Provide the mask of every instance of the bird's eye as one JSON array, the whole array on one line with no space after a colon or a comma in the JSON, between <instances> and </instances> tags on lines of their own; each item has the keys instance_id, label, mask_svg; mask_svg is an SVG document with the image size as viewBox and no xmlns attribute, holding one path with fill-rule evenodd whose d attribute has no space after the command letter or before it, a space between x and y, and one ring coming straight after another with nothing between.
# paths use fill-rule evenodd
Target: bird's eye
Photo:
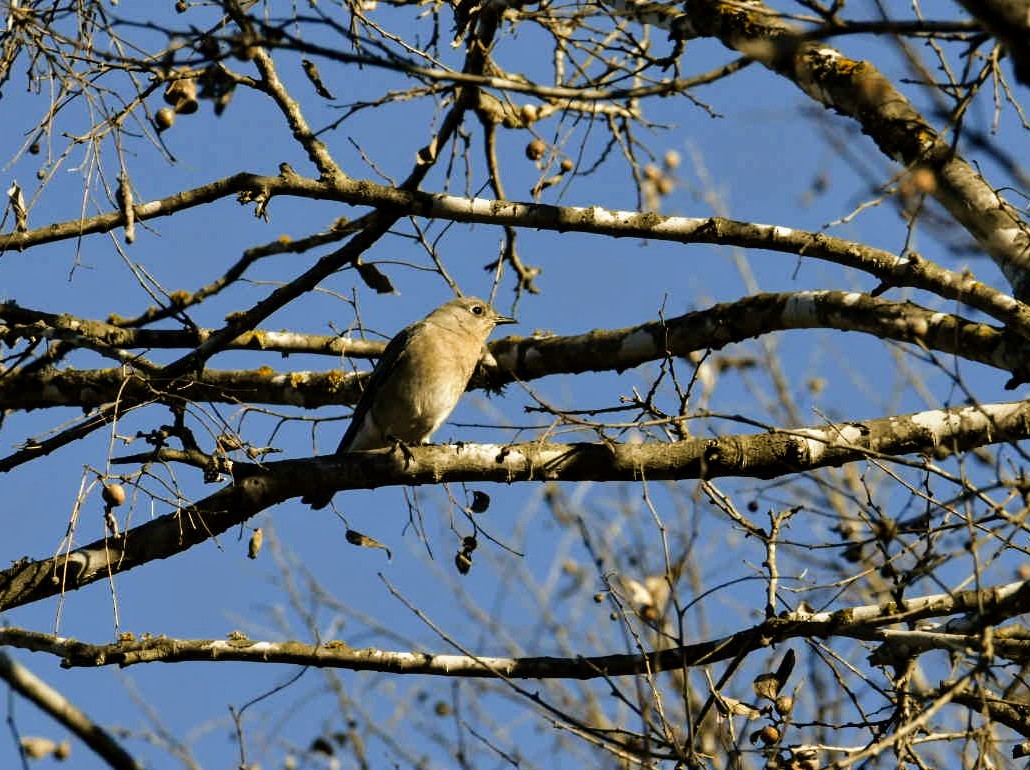
<instances>
[{"instance_id":1,"label":"bird's eye","mask_svg":"<svg viewBox=\"0 0 1030 770\"><path fill-rule=\"evenodd\" d=\"M480 316L484 314L485 310L484 306L478 304L471 306L470 311L475 315Z\"/></svg>"}]
</instances>

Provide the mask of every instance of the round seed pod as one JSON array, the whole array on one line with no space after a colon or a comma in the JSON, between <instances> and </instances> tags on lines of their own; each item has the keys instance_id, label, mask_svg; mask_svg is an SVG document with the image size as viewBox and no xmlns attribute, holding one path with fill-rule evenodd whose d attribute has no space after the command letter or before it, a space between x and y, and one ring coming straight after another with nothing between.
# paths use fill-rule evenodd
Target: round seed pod
<instances>
[{"instance_id":1,"label":"round seed pod","mask_svg":"<svg viewBox=\"0 0 1030 770\"><path fill-rule=\"evenodd\" d=\"M525 147L525 154L527 158L534 161L542 158L546 151L546 143L540 139L534 139Z\"/></svg>"},{"instance_id":2,"label":"round seed pod","mask_svg":"<svg viewBox=\"0 0 1030 770\"><path fill-rule=\"evenodd\" d=\"M118 483L105 484L102 491L102 498L106 505L110 507L114 507L122 505L126 499L126 492L123 486Z\"/></svg>"},{"instance_id":3,"label":"round seed pod","mask_svg":"<svg viewBox=\"0 0 1030 770\"><path fill-rule=\"evenodd\" d=\"M176 112L168 106L157 111L154 120L155 125L158 131L162 132L170 128L174 125Z\"/></svg>"}]
</instances>

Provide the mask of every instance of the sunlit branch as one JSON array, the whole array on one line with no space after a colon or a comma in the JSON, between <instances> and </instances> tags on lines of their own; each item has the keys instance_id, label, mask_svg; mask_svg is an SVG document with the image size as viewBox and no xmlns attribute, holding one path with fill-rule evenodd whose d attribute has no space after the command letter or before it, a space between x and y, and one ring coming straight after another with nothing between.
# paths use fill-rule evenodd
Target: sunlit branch
<instances>
[{"instance_id":1,"label":"sunlit branch","mask_svg":"<svg viewBox=\"0 0 1030 770\"><path fill-rule=\"evenodd\" d=\"M860 332L953 355L1011 373L1010 387L1030 378L1028 342L1005 331L909 303L896 303L856 292L821 291L756 295L676 317L620 329L599 329L573 336L512 337L489 343L496 366L485 367L469 388L498 388L516 381L530 381L549 375L604 371L621 371L673 355L683 357L699 350L715 350L778 331L805 329L835 329ZM57 406L97 407L119 397L127 404L165 393L173 400L188 392L190 398L218 402L244 402L314 407L355 402L361 391L365 374L301 371L280 373L272 368L225 370L207 368L188 378L174 379L128 366L113 369L13 370L0 377L0 401L9 409L33 409ZM83 347L95 348L107 342L146 344L146 340L187 342L197 335L187 332L133 331L64 316L40 317L23 330L50 339L82 340ZM256 332L239 337L232 348L292 352L347 353L348 340L314 336ZM364 356L374 356L382 347L373 343L355 344ZM132 354L123 351L119 357L129 360Z\"/></svg>"},{"instance_id":2,"label":"sunlit branch","mask_svg":"<svg viewBox=\"0 0 1030 770\"><path fill-rule=\"evenodd\" d=\"M961 301L988 314L1030 339L1030 310L1023 303L976 280L973 276L945 269L912 253L903 257L851 241L788 227L736 221L718 217L700 218L665 216L650 212L622 211L598 207L572 207L463 197L382 186L366 180L338 179L330 181L308 179L291 172L273 178L242 173L153 202L137 204L134 209L137 222L166 216L236 194L256 203L262 212L276 194L379 207L401 214L437 219L559 231L574 231L614 237L629 237L685 243L729 245L788 253L827 261L861 270L881 279L880 291L897 286L911 286ZM108 231L124 225L124 214L117 212L0 236L0 251L24 249L34 245ZM336 259L331 269L337 269L342 260ZM329 265L317 275L330 272Z\"/></svg>"},{"instance_id":3,"label":"sunlit branch","mask_svg":"<svg viewBox=\"0 0 1030 770\"><path fill-rule=\"evenodd\" d=\"M989 613L994 624L1030 611L1030 583L1020 581L1001 586L911 598L904 601L844 608L831 612L809 613L797 611L770 618L757 625L720 638L638 654L562 657L498 657L463 654L393 651L371 648L356 648L338 640L316 645L294 641L262 642L234 632L225 639L182 639L163 636L127 639L110 644L90 644L77 640L10 627L0 629L0 644L60 656L64 667L129 666L154 662L239 661L257 663L274 663L452 677L558 678L585 679L634 675L710 664L795 639L843 637L868 641L892 641L899 645L903 635L922 647L912 647L909 655L932 649L947 649L961 653L980 646L982 636L942 631L932 634L893 630L885 626L968 613ZM1020 663L1030 659L1030 640L994 638L994 654Z\"/></svg>"},{"instance_id":4,"label":"sunlit branch","mask_svg":"<svg viewBox=\"0 0 1030 770\"><path fill-rule=\"evenodd\" d=\"M142 770L143 765L137 762L114 738L110 733L91 719L63 695L0 649L0 678L16 692L32 702L52 718L67 728L87 745L108 765L116 770Z\"/></svg>"},{"instance_id":5,"label":"sunlit branch","mask_svg":"<svg viewBox=\"0 0 1030 770\"><path fill-rule=\"evenodd\" d=\"M76 317L66 313L59 314L23 307L11 302L0 302L0 316L6 327L1 331L9 347L18 339L38 339L60 340L73 345L103 352L122 349L186 349L201 344L213 333L213 329L155 329L124 327L103 321ZM225 346L224 350L247 350L292 353L320 354L360 359L374 358L381 354L386 343L333 335L306 334L273 330L255 330L244 333Z\"/></svg>"},{"instance_id":6,"label":"sunlit branch","mask_svg":"<svg viewBox=\"0 0 1030 770\"><path fill-rule=\"evenodd\" d=\"M577 444L458 444L406 448L406 452L386 450L257 464L230 462L235 481L197 503L159 517L115 537L99 540L56 557L17 565L0 572L0 610L37 601L179 553L221 533L269 507L317 489L338 490L404 485L414 486L446 482L621 481L716 478L720 477L773 478L877 457L881 459L915 453L942 455L988 445L1030 438L1030 401L980 405L797 429L690 439L676 442Z\"/></svg>"},{"instance_id":7,"label":"sunlit branch","mask_svg":"<svg viewBox=\"0 0 1030 770\"><path fill-rule=\"evenodd\" d=\"M910 167L925 167L932 171L936 182L928 192L957 220L998 263L1020 298L1030 290L1030 227L1015 209L957 152L948 138L938 133L900 91L868 61L856 60L822 42L805 42L798 29L760 2L737 3L720 0L689 0L686 12L672 23L673 30L687 37L704 36L718 38L725 46L747 54L771 70L787 78L816 102L858 121L884 154ZM637 3L620 0L620 4L632 7Z\"/></svg>"}]
</instances>

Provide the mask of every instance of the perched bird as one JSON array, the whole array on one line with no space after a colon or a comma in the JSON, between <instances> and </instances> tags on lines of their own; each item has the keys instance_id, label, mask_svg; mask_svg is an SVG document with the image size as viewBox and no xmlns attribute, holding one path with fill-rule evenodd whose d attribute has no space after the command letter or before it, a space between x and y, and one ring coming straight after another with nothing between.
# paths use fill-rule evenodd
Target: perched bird
<instances>
[{"instance_id":1,"label":"perched bird","mask_svg":"<svg viewBox=\"0 0 1030 770\"><path fill-rule=\"evenodd\" d=\"M465 297L450 301L432 311L429 315L405 328L392 338L375 368L353 413L352 420L337 449L337 453L387 448L398 442L414 445L428 442L432 434L443 424L455 407L483 355L486 341L496 325L514 323L515 319L498 314L490 304L477 298ZM333 494L315 490L301 499L316 509L326 507Z\"/></svg>"}]
</instances>

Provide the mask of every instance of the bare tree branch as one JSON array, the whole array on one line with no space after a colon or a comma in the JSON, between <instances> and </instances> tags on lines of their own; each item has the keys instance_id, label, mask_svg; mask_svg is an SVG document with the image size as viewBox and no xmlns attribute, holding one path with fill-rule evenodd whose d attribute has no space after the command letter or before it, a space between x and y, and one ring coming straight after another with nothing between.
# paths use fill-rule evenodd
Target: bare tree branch
<instances>
[{"instance_id":1,"label":"bare tree branch","mask_svg":"<svg viewBox=\"0 0 1030 770\"><path fill-rule=\"evenodd\" d=\"M976 280L971 274L950 271L911 253L903 257L851 241L788 227L741 222L718 217L691 218L660 215L656 213L610 210L595 206L587 208L469 198L386 187L367 180L309 180L290 172L274 178L242 173L162 200L135 205L137 222L168 215L238 192L266 207L271 198L280 194L388 208L400 215L414 215L428 218L557 231L572 231L619 237L630 237L686 243L705 243L763 249L819 259L864 271L881 280L880 293L892 287L911 286L964 302L994 317L1030 339L1030 311L1025 304ZM114 229L122 225L120 212L0 237L0 252ZM319 280L346 263L335 251L332 259L325 257L305 275L302 285ZM222 341L223 348L252 326Z\"/></svg>"},{"instance_id":2,"label":"bare tree branch","mask_svg":"<svg viewBox=\"0 0 1030 770\"><path fill-rule=\"evenodd\" d=\"M97 754L108 765L116 770L142 770L143 765L139 763L117 742L109 732L92 720L69 700L0 649L0 677L15 691L33 703L55 720L69 729Z\"/></svg>"},{"instance_id":3,"label":"bare tree branch","mask_svg":"<svg viewBox=\"0 0 1030 770\"><path fill-rule=\"evenodd\" d=\"M981 22L991 33L1004 43L1012 60L1017 79L1025 85L1030 85L1030 18L1025 0L959 0L962 6Z\"/></svg>"},{"instance_id":4,"label":"bare tree branch","mask_svg":"<svg viewBox=\"0 0 1030 770\"><path fill-rule=\"evenodd\" d=\"M461 654L394 651L371 648L356 649L339 640L315 645L292 641L269 642L253 640L235 632L226 639L175 639L166 637L128 638L111 644L96 644L10 627L0 629L0 644L58 656L65 667L129 666L155 662L228 661L288 664L450 677L557 678L586 679L635 675L708 665L761 648L778 645L793 639L842 637L900 644L903 637L922 645L908 649L910 656L932 648L962 651L980 646L981 636L943 631L932 634L884 629L888 626L960 614L985 615L995 624L1030 611L1030 583L1022 581L983 589L907 598L903 602L843 608L832 612L787 612L747 629L717 639L638 654L561 657L497 657ZM1030 639L998 637L993 640L993 654L1016 661L1030 661Z\"/></svg>"},{"instance_id":5,"label":"bare tree branch","mask_svg":"<svg viewBox=\"0 0 1030 770\"><path fill-rule=\"evenodd\" d=\"M405 453L383 450L336 455L310 460L291 460L259 464L229 463L236 481L195 504L157 518L117 536L99 540L57 557L21 564L0 572L0 610L34 602L181 552L223 532L271 506L317 489L338 490L451 482L581 481L585 480L626 481L725 477L767 478L845 464L873 456L883 458L914 453L945 455L979 446L1030 438L1030 401L937 410L861 422L854 421L826 426L664 443L624 444L460 444L409 448Z\"/></svg>"},{"instance_id":6,"label":"bare tree branch","mask_svg":"<svg viewBox=\"0 0 1030 770\"><path fill-rule=\"evenodd\" d=\"M470 383L470 389L501 387L515 381L525 382L551 375L600 371L621 371L670 356L685 357L697 350L714 350L779 330L824 328L863 332L879 338L906 342L1010 372L1010 389L1030 378L1030 349L1023 339L989 326L908 303L891 302L856 292L822 291L756 295L673 318L615 330L595 330L576 336L511 337L493 342L488 346L495 361ZM190 378L165 378L161 373L124 366L117 369L11 370L0 377L0 401L9 409L34 409L57 406L99 407L118 398L127 405L145 401L191 399L215 402L318 406L355 403L369 373L278 372L267 366L257 370L205 370ZM187 332L109 332L99 323L62 319L54 325L35 324L13 333L81 341L86 348L101 349L108 340L121 340L137 346L149 340L187 342L195 336ZM347 351L352 343L342 339L255 332L237 338L234 348L274 349L276 341L292 350L317 350L323 347ZM378 347L371 343L355 343L363 355L374 355ZM133 356L124 350L115 357L130 363ZM0 458L0 471L7 469Z\"/></svg>"},{"instance_id":7,"label":"bare tree branch","mask_svg":"<svg viewBox=\"0 0 1030 770\"><path fill-rule=\"evenodd\" d=\"M723 0L689 0L684 16L677 18L675 28L688 36L715 37L728 47L748 55L794 83L814 101L858 121L884 154L911 167L925 167L932 171L937 182L929 191L996 261L1012 285L1016 296L1023 299L1030 291L1030 228L1016 209L1001 196L870 62L851 59L840 51L822 42L805 42L798 30L761 2L727 2ZM622 0L617 5L636 5Z\"/></svg>"}]
</instances>

